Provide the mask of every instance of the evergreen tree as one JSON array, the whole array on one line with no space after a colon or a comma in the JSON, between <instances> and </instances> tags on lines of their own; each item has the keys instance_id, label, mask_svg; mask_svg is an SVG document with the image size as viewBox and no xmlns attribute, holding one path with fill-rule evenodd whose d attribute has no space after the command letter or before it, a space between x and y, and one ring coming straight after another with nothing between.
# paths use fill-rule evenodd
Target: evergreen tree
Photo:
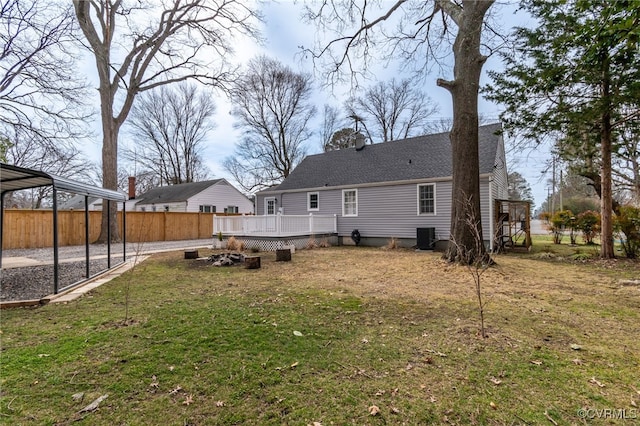
<instances>
[{"instance_id":1,"label":"evergreen tree","mask_svg":"<svg viewBox=\"0 0 640 426\"><path fill-rule=\"evenodd\" d=\"M506 129L518 129L527 140L537 143L550 136L557 139L556 148L562 158L580 167L582 175L591 179L601 200L602 222L602 236L601 257L614 258L613 245L612 212L614 207L612 193L612 153L617 149L618 131L625 123L637 119L640 88L640 61L638 53L640 34L640 9L634 1L603 2L598 0L523 0L522 5L538 22L531 28L516 28L515 33L517 40L515 49L504 55L506 65L504 73L491 72L493 84L486 88L489 99L503 103L507 108L501 117Z\"/></svg>"}]
</instances>

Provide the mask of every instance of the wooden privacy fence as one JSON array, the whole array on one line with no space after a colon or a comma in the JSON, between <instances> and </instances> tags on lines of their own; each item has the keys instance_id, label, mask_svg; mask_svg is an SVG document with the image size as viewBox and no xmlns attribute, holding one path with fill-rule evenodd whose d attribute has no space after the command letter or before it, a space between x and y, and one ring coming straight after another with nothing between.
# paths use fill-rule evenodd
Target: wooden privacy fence
<instances>
[{"instance_id":1,"label":"wooden privacy fence","mask_svg":"<svg viewBox=\"0 0 640 426\"><path fill-rule=\"evenodd\" d=\"M213 213L151 212L132 212L126 212L126 237L128 242L138 242L169 241L208 238L212 237L213 229ZM4 213L2 249L53 247L53 212L49 210L26 210L6 209ZM85 211L58 211L58 237L60 246L77 245L83 245L85 241ZM89 241L94 243L99 237L101 221L101 211L89 211ZM118 212L118 222L122 230L122 212Z\"/></svg>"}]
</instances>

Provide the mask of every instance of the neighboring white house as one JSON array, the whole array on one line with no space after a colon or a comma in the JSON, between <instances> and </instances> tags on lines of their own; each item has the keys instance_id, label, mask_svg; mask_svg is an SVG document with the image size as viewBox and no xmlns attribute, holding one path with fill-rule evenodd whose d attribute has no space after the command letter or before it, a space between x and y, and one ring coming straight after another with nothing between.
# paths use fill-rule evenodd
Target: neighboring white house
<instances>
[{"instance_id":1,"label":"neighboring white house","mask_svg":"<svg viewBox=\"0 0 640 426\"><path fill-rule=\"evenodd\" d=\"M306 157L280 185L256 193L256 215L337 215L337 231L340 243L348 243L352 234L357 230L363 245L385 245L390 238L396 238L403 246L422 245L420 239L427 239L426 245L431 247L436 240L448 241L450 233L452 194L452 150L448 132L333 151ZM488 244L494 234L496 200L507 199L507 168L500 123L479 127L480 194L483 233Z\"/></svg>"},{"instance_id":2,"label":"neighboring white house","mask_svg":"<svg viewBox=\"0 0 640 426\"><path fill-rule=\"evenodd\" d=\"M224 179L205 181L173 185L155 188L135 197L135 204L131 209L127 206L129 210L154 212L152 211L181 212L232 213L253 213L254 209L252 201Z\"/></svg>"}]
</instances>

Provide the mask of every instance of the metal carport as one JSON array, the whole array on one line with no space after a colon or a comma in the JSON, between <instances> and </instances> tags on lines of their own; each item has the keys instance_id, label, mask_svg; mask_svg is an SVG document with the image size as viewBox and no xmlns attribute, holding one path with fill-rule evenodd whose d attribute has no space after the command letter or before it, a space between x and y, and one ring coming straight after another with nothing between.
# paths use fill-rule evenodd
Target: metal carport
<instances>
[{"instance_id":1,"label":"metal carport","mask_svg":"<svg viewBox=\"0 0 640 426\"><path fill-rule=\"evenodd\" d=\"M112 267L118 266L126 260L126 228L124 203L126 202L126 196L118 192L78 182L41 171L0 163L0 268L2 264L2 249L4 214L4 197L7 192L46 186L53 186L53 242L54 294L77 285L90 278L89 273L89 222L88 197L92 196L107 200L107 210L110 206L110 202L123 201L123 228L122 232L123 248L123 260ZM59 263L57 192L59 190L85 196L85 246L86 278L63 289L59 289L58 267ZM107 265L107 270L112 268L111 261L111 237L109 233L107 245L108 258ZM110 224L106 228L110 230Z\"/></svg>"}]
</instances>

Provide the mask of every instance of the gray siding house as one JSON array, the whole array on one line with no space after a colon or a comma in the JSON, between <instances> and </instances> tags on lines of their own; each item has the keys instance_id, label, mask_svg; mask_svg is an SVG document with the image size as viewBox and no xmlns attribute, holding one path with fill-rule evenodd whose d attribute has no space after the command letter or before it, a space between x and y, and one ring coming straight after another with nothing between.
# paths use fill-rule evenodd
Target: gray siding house
<instances>
[{"instance_id":1,"label":"gray siding house","mask_svg":"<svg viewBox=\"0 0 640 426\"><path fill-rule=\"evenodd\" d=\"M452 158L449 133L441 133L364 146L362 149L350 148L307 156L280 185L256 193L256 215L282 215L337 214L338 239L341 244L351 244L351 234L355 229L360 233L362 245L384 246L393 237L403 246L409 247L417 244L418 229L429 228L436 240L449 240L452 191ZM500 123L479 127L480 184L483 233L488 245L494 244L489 236L494 235L494 199L508 199L506 161Z\"/></svg>"}]
</instances>

